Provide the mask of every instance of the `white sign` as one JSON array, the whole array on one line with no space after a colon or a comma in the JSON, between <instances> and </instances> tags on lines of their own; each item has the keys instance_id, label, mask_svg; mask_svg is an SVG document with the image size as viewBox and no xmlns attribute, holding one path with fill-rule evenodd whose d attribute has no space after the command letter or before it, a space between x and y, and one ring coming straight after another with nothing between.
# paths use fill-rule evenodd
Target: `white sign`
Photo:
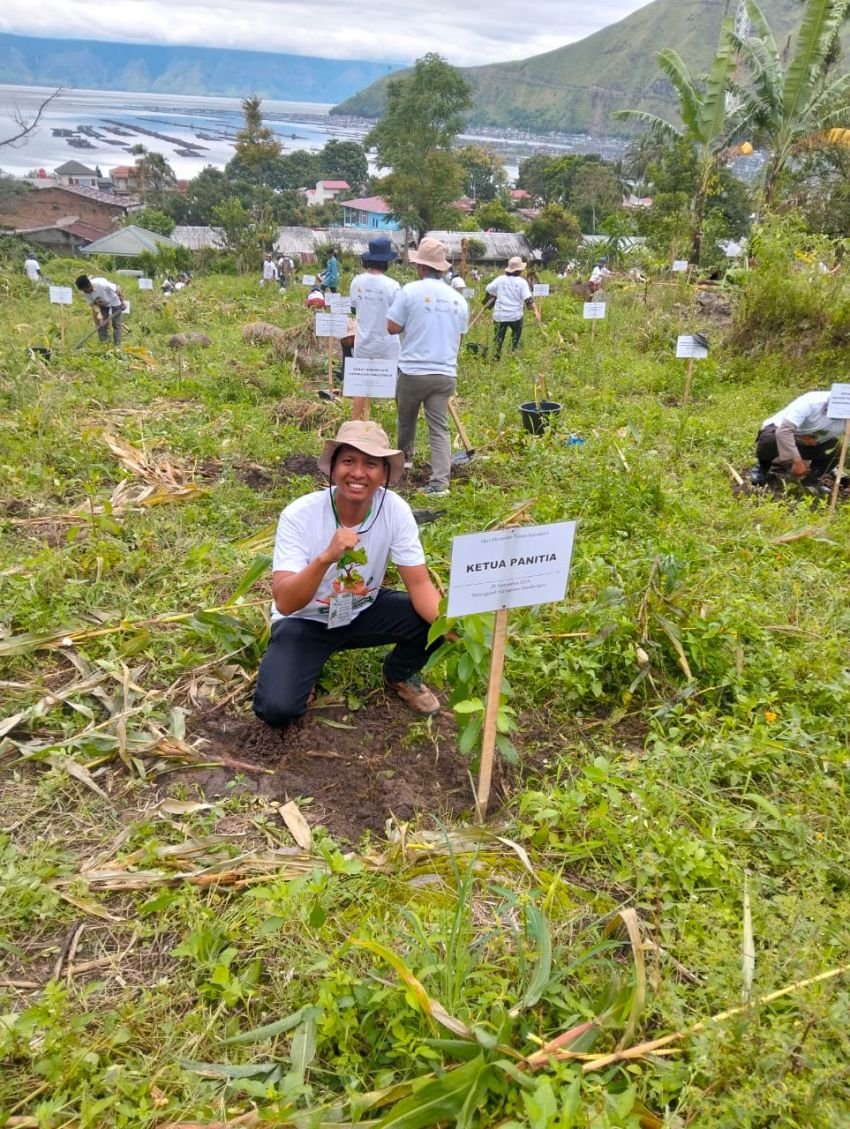
<instances>
[{"instance_id":1,"label":"white sign","mask_svg":"<svg viewBox=\"0 0 850 1129\"><path fill-rule=\"evenodd\" d=\"M708 346L697 341L693 336L682 335L677 338L676 353L677 358L707 359L708 355Z\"/></svg>"},{"instance_id":2,"label":"white sign","mask_svg":"<svg viewBox=\"0 0 850 1129\"><path fill-rule=\"evenodd\" d=\"M447 613L449 617L562 601L565 595L577 523L571 521L458 536L453 540Z\"/></svg>"},{"instance_id":3,"label":"white sign","mask_svg":"<svg viewBox=\"0 0 850 1129\"><path fill-rule=\"evenodd\" d=\"M122 311L122 315L128 315L131 311L131 305L130 300L124 299L123 305L124 307Z\"/></svg>"},{"instance_id":4,"label":"white sign","mask_svg":"<svg viewBox=\"0 0 850 1129\"><path fill-rule=\"evenodd\" d=\"M302 285L313 287L316 283L316 276L306 274L302 276Z\"/></svg>"},{"instance_id":5,"label":"white sign","mask_svg":"<svg viewBox=\"0 0 850 1129\"><path fill-rule=\"evenodd\" d=\"M394 398L396 393L397 365L395 360L366 360L350 357L345 359L344 366L343 396L362 396L374 398Z\"/></svg>"},{"instance_id":6,"label":"white sign","mask_svg":"<svg viewBox=\"0 0 850 1129\"><path fill-rule=\"evenodd\" d=\"M606 315L606 303L602 302L587 302L583 304L583 316L585 320L595 320L604 319Z\"/></svg>"},{"instance_id":7,"label":"white sign","mask_svg":"<svg viewBox=\"0 0 850 1129\"><path fill-rule=\"evenodd\" d=\"M72 305L73 297L71 287L49 285L49 299L51 304Z\"/></svg>"},{"instance_id":8,"label":"white sign","mask_svg":"<svg viewBox=\"0 0 850 1129\"><path fill-rule=\"evenodd\" d=\"M476 292L474 289L466 287L463 291L463 296L468 300L472 300L475 296Z\"/></svg>"},{"instance_id":9,"label":"white sign","mask_svg":"<svg viewBox=\"0 0 850 1129\"><path fill-rule=\"evenodd\" d=\"M152 291L154 287L153 280L150 278L139 277L138 280L138 288L141 290L150 290Z\"/></svg>"},{"instance_id":10,"label":"white sign","mask_svg":"<svg viewBox=\"0 0 850 1129\"><path fill-rule=\"evenodd\" d=\"M342 338L348 335L348 317L344 314L337 314L316 312L315 317L315 333L316 337Z\"/></svg>"},{"instance_id":11,"label":"white sign","mask_svg":"<svg viewBox=\"0 0 850 1129\"><path fill-rule=\"evenodd\" d=\"M533 287L532 293L534 297L538 297L549 296L550 292L550 284L536 283Z\"/></svg>"},{"instance_id":12,"label":"white sign","mask_svg":"<svg viewBox=\"0 0 850 1129\"><path fill-rule=\"evenodd\" d=\"M349 315L351 307L351 302L349 297L339 294L325 293L325 303L332 313Z\"/></svg>"},{"instance_id":13,"label":"white sign","mask_svg":"<svg viewBox=\"0 0 850 1129\"><path fill-rule=\"evenodd\" d=\"M831 388L827 411L828 418L850 420L850 384L844 383L834 383Z\"/></svg>"},{"instance_id":14,"label":"white sign","mask_svg":"<svg viewBox=\"0 0 850 1129\"><path fill-rule=\"evenodd\" d=\"M675 260L672 264L672 271L677 273L682 272L687 272L689 268L689 264L687 260Z\"/></svg>"}]
</instances>

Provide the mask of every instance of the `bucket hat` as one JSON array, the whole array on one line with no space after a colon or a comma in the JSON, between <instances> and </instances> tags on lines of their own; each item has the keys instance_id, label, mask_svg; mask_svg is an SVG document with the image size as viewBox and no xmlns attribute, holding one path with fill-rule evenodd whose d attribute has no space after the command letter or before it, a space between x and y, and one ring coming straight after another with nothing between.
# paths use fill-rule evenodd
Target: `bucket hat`
<instances>
[{"instance_id":1,"label":"bucket hat","mask_svg":"<svg viewBox=\"0 0 850 1129\"><path fill-rule=\"evenodd\" d=\"M381 236L368 241L368 252L362 258L373 261L388 263L398 258L398 253L393 249L392 244L389 238L385 236Z\"/></svg>"},{"instance_id":2,"label":"bucket hat","mask_svg":"<svg viewBox=\"0 0 850 1129\"><path fill-rule=\"evenodd\" d=\"M350 446L365 454L386 459L390 467L389 483L394 484L400 480L404 467L404 454L402 450L390 448L386 432L375 421L346 421L341 425L335 439L326 440L318 462L319 469L330 477L333 456L340 446Z\"/></svg>"},{"instance_id":3,"label":"bucket hat","mask_svg":"<svg viewBox=\"0 0 850 1129\"><path fill-rule=\"evenodd\" d=\"M420 242L416 250L409 253L408 257L410 262L428 267L442 273L452 268L447 258L447 246L437 238L425 237Z\"/></svg>"},{"instance_id":4,"label":"bucket hat","mask_svg":"<svg viewBox=\"0 0 850 1129\"><path fill-rule=\"evenodd\" d=\"M527 265L520 256L513 256L508 261L506 268L506 272L511 273L524 271Z\"/></svg>"}]
</instances>

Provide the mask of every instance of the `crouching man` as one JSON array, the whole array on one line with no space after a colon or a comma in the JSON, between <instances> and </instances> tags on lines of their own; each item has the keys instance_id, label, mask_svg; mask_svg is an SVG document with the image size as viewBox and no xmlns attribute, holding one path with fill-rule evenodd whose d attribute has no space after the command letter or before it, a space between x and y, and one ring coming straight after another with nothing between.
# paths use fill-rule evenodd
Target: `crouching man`
<instances>
[{"instance_id":1,"label":"crouching man","mask_svg":"<svg viewBox=\"0 0 850 1129\"><path fill-rule=\"evenodd\" d=\"M813 391L797 398L784 408L764 421L757 437L756 448L757 466L750 472L753 485L762 485L767 482L775 461L782 465L777 469L788 471L804 485L816 485L820 477L837 465L839 454L839 443L844 431L844 420L830 418L827 414L830 391Z\"/></svg>"},{"instance_id":2,"label":"crouching man","mask_svg":"<svg viewBox=\"0 0 850 1129\"><path fill-rule=\"evenodd\" d=\"M440 711L439 699L421 682L418 674L440 642L427 645L428 630L438 614L439 596L429 576L416 523L408 504L388 488L403 475L404 452L390 448L386 433L373 421L348 421L342 425L335 439L326 441L318 465L329 478L330 488L305 495L284 508L278 524L273 561L273 608L270 641L259 668L253 708L258 717L273 727L282 727L304 714L309 698L326 660L336 651L396 644L383 663L384 684L417 714L428 716ZM397 567L406 592L381 587L389 560Z\"/></svg>"}]
</instances>

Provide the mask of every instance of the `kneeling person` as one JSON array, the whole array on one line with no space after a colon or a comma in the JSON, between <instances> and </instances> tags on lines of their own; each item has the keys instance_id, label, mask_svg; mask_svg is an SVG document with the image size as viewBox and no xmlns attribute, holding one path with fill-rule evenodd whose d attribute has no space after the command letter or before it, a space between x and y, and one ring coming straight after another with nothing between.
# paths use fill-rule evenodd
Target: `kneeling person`
<instances>
[{"instance_id":1,"label":"kneeling person","mask_svg":"<svg viewBox=\"0 0 850 1129\"><path fill-rule=\"evenodd\" d=\"M775 460L784 464L793 476L799 479L806 485L814 485L820 477L836 465L839 457L839 443L844 431L844 420L830 418L827 414L830 391L814 391L800 396L774 415L765 420L757 437L756 450L758 465L750 474L753 485L763 485L767 480Z\"/></svg>"},{"instance_id":2,"label":"kneeling person","mask_svg":"<svg viewBox=\"0 0 850 1129\"><path fill-rule=\"evenodd\" d=\"M318 465L329 477L330 488L305 495L284 508L279 521L273 559L273 620L268 648L261 662L254 699L255 714L270 725L281 728L302 715L326 660L336 651L396 644L383 663L384 683L414 712L427 716L440 711L439 699L421 682L418 674L440 642L428 645L427 635L438 613L439 597L428 573L415 519L407 503L387 488L403 475L404 452L390 448L386 433L372 421L344 422L335 439L326 441ZM381 587L389 560L398 568L406 593Z\"/></svg>"}]
</instances>

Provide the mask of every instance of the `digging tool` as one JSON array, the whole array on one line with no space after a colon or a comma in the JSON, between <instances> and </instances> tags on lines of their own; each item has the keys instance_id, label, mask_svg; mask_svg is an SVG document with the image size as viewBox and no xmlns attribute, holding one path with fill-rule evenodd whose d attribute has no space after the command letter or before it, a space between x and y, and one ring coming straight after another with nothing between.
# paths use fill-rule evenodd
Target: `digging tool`
<instances>
[{"instance_id":1,"label":"digging tool","mask_svg":"<svg viewBox=\"0 0 850 1129\"><path fill-rule=\"evenodd\" d=\"M76 350L80 348L97 333L100 329L105 327L108 328L113 320L113 315L110 314L103 322L97 325L78 342L72 347Z\"/></svg>"},{"instance_id":2,"label":"digging tool","mask_svg":"<svg viewBox=\"0 0 850 1129\"><path fill-rule=\"evenodd\" d=\"M476 453L475 449L471 445L460 418L454 398L449 398L448 403L448 410L451 415L459 437L464 447L464 451L455 453L452 457L452 462L456 465L466 465L474 459Z\"/></svg>"}]
</instances>

